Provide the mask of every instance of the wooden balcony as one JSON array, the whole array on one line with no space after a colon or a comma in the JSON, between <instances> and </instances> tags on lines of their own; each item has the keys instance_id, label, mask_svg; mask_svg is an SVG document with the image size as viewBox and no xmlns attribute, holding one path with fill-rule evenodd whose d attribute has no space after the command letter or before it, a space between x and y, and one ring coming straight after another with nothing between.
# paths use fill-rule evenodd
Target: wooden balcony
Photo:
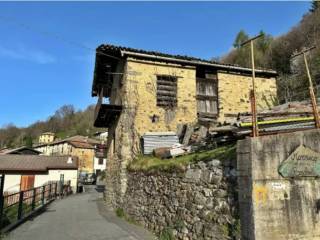
<instances>
[{"instance_id":1,"label":"wooden balcony","mask_svg":"<svg viewBox=\"0 0 320 240\"><path fill-rule=\"evenodd\" d=\"M94 126L100 128L108 128L117 120L120 115L123 107L118 105L104 104L98 101L98 103L96 106L95 111L94 122Z\"/></svg>"}]
</instances>

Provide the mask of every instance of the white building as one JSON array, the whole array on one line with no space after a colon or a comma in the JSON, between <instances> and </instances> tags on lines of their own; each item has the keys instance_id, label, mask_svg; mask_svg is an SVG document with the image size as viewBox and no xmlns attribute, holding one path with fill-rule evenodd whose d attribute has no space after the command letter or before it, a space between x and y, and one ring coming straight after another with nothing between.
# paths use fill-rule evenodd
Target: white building
<instances>
[{"instance_id":1,"label":"white building","mask_svg":"<svg viewBox=\"0 0 320 240\"><path fill-rule=\"evenodd\" d=\"M105 158L94 157L94 170L95 174L100 175L98 174L106 169L106 165L107 159Z\"/></svg>"},{"instance_id":2,"label":"white building","mask_svg":"<svg viewBox=\"0 0 320 240\"><path fill-rule=\"evenodd\" d=\"M0 155L0 173L5 174L4 188L4 192L15 192L25 190L44 185L52 181L59 181L63 179L64 182L70 181L73 192L75 193L77 189L78 177L78 160L76 157L64 156L19 155L18 155Z\"/></svg>"}]
</instances>

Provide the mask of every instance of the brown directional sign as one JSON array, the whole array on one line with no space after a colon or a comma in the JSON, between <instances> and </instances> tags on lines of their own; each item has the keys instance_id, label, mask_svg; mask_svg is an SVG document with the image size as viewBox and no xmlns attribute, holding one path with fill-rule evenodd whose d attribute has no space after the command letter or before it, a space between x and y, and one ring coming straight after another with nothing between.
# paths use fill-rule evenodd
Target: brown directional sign
<instances>
[{"instance_id":1,"label":"brown directional sign","mask_svg":"<svg viewBox=\"0 0 320 240\"><path fill-rule=\"evenodd\" d=\"M303 177L320 177L320 153L313 151L313 150L302 145L300 145L288 158L281 163L278 170L281 176L286 178Z\"/></svg>"}]
</instances>

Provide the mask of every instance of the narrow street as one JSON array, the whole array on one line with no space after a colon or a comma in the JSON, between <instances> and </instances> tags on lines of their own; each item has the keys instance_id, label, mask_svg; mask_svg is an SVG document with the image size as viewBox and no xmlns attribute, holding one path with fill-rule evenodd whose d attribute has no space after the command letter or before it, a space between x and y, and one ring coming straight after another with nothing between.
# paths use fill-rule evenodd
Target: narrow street
<instances>
[{"instance_id":1,"label":"narrow street","mask_svg":"<svg viewBox=\"0 0 320 240\"><path fill-rule=\"evenodd\" d=\"M152 234L148 232L141 227L130 224L119 218L111 211L105 208L101 193L96 190L95 186L86 186L85 193L74 195L61 200L57 200L49 205L47 210L34 218L27 221L18 227L5 237L5 239L20 240L32 240L37 239L54 240L58 239L63 240L75 239L80 240L126 240L144 240L155 239Z\"/></svg>"}]
</instances>

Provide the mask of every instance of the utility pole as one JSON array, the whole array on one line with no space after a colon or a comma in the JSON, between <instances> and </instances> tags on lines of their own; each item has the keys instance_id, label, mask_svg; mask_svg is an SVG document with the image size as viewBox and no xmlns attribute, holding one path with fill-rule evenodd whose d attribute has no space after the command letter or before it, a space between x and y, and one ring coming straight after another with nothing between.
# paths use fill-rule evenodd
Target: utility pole
<instances>
[{"instance_id":1,"label":"utility pole","mask_svg":"<svg viewBox=\"0 0 320 240\"><path fill-rule=\"evenodd\" d=\"M250 92L251 111L252 113L252 135L253 137L257 137L259 136L259 132L257 120L257 106L256 102L255 83L255 71L254 52L254 40L255 40L263 36L263 34L258 35L242 43L241 46L243 46L247 44L248 43L250 43L251 50L251 54L252 74L252 89Z\"/></svg>"},{"instance_id":2,"label":"utility pole","mask_svg":"<svg viewBox=\"0 0 320 240\"><path fill-rule=\"evenodd\" d=\"M300 52L293 55L292 58L294 58L298 56L303 55L306 71L309 83L309 90L312 106L314 118L316 128L320 128L320 119L318 110L317 103L314 92L313 85L311 77L307 60L306 53L316 48L317 47L313 46L309 48L307 48L305 49Z\"/></svg>"}]
</instances>

